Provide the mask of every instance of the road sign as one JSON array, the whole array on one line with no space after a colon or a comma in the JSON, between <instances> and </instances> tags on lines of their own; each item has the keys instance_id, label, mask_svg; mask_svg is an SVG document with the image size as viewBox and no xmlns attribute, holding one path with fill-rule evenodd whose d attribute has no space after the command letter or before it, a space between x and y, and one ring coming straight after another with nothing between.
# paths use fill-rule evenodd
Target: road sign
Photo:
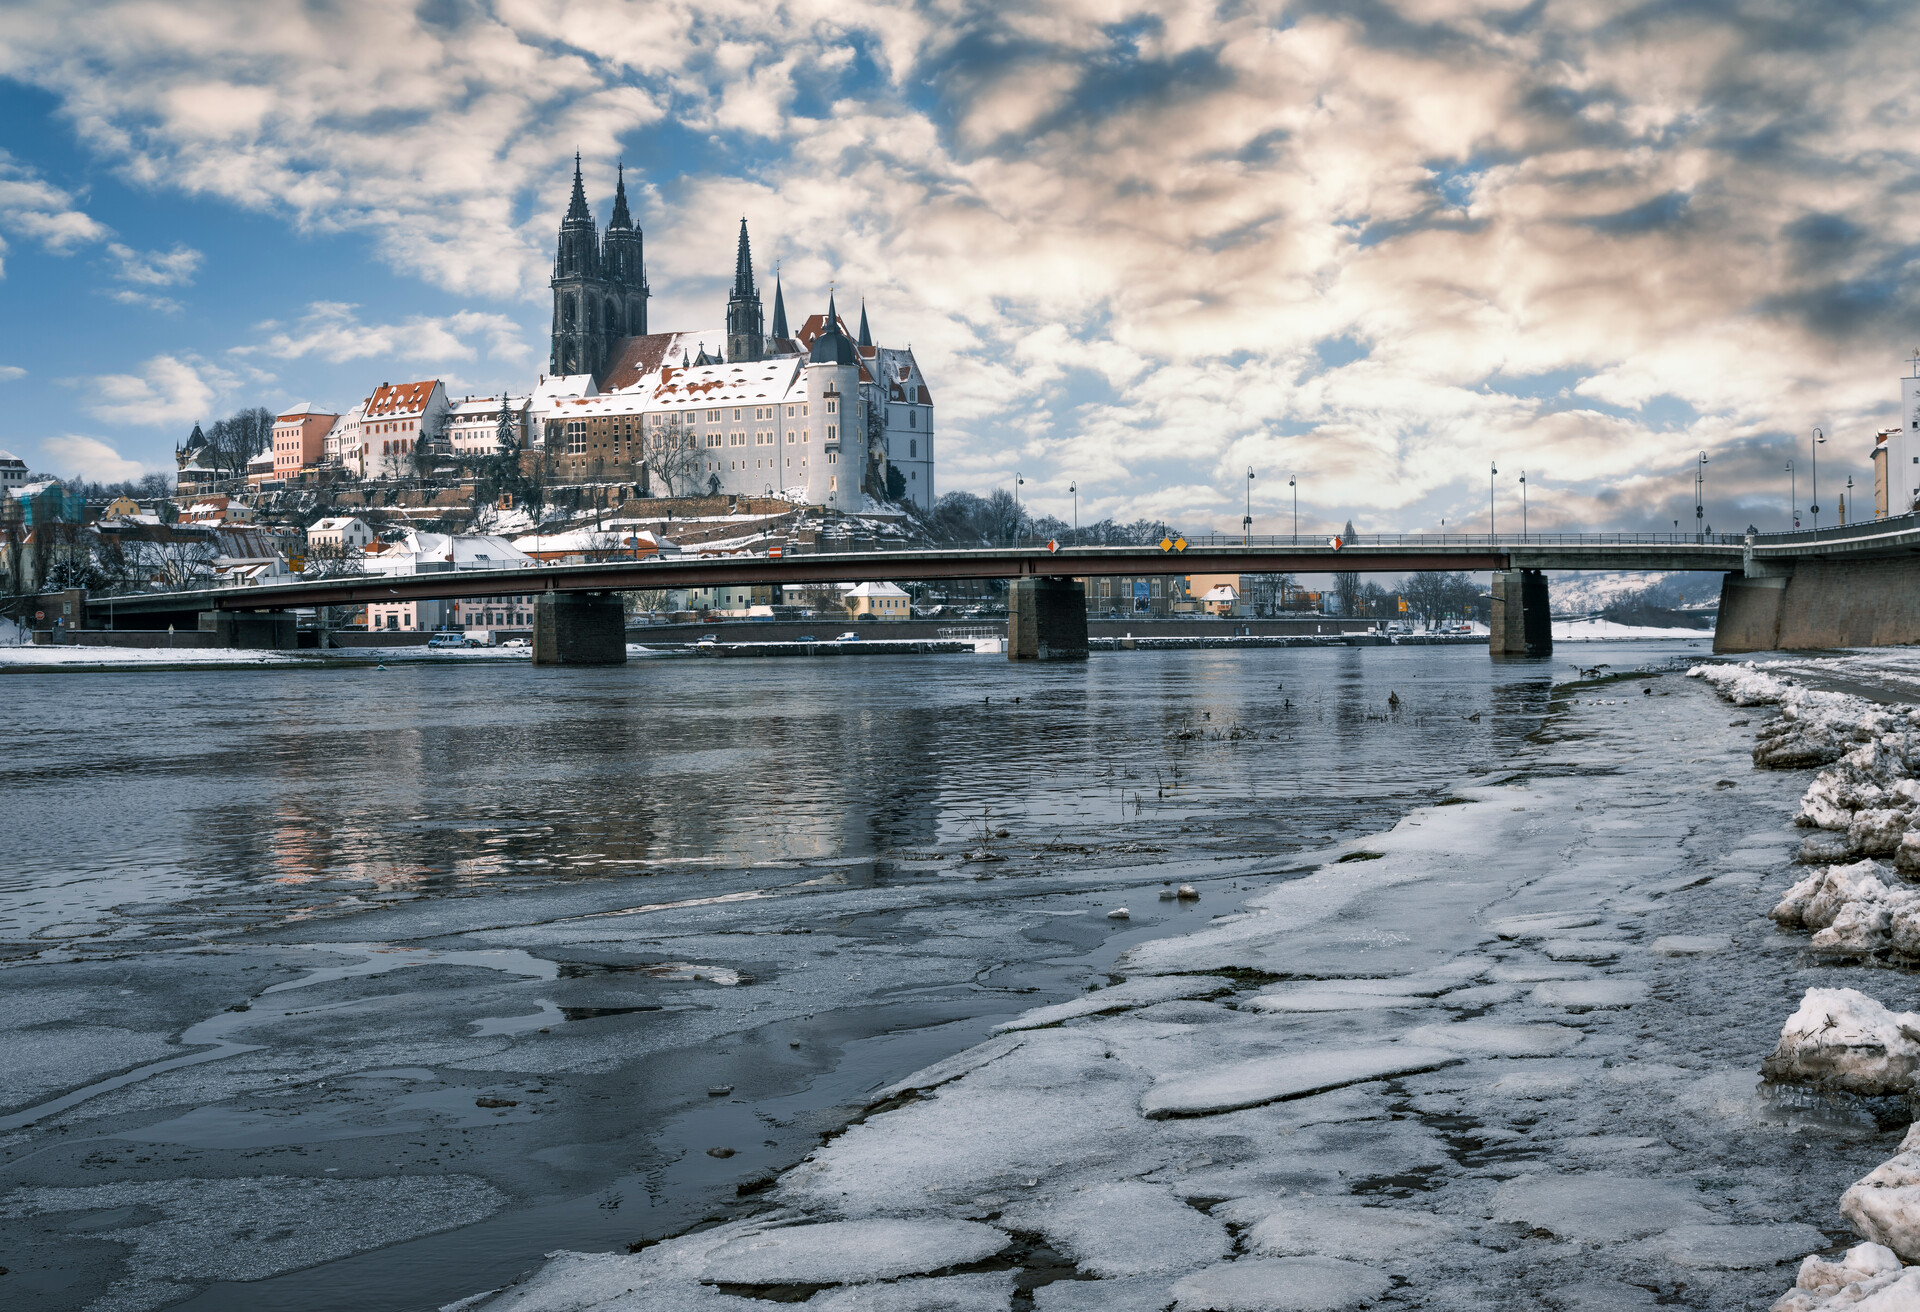
<instances>
[{"instance_id":1,"label":"road sign","mask_svg":"<svg viewBox=\"0 0 1920 1312\"><path fill-rule=\"evenodd\" d=\"M1046 549L1051 553L1057 553L1059 546L1056 540L1050 539L1046 545Z\"/></svg>"}]
</instances>

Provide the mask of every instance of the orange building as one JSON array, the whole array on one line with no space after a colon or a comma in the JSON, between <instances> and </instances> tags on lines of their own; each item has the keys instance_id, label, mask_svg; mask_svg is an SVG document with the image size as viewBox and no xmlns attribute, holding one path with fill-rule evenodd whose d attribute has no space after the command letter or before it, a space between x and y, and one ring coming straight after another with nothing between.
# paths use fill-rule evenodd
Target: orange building
<instances>
[{"instance_id":1,"label":"orange building","mask_svg":"<svg viewBox=\"0 0 1920 1312\"><path fill-rule=\"evenodd\" d=\"M284 482L296 477L303 468L320 463L323 455L325 438L338 420L338 415L319 410L309 404L303 403L275 417L272 435L273 479Z\"/></svg>"}]
</instances>

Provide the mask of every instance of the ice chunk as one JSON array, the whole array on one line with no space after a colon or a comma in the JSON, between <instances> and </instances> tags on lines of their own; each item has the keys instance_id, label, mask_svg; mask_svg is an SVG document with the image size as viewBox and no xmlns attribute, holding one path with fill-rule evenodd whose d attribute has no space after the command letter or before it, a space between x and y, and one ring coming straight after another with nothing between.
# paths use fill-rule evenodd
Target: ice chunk
<instances>
[{"instance_id":1,"label":"ice chunk","mask_svg":"<svg viewBox=\"0 0 1920 1312\"><path fill-rule=\"evenodd\" d=\"M1041 1232L1052 1246L1073 1260L1080 1272L1106 1278L1188 1271L1219 1260L1232 1252L1232 1243L1223 1224L1187 1205L1162 1186L1120 1181L1020 1205L1005 1212L1001 1223L1016 1230Z\"/></svg>"},{"instance_id":2,"label":"ice chunk","mask_svg":"<svg viewBox=\"0 0 1920 1312\"><path fill-rule=\"evenodd\" d=\"M1850 902L1838 912L1831 924L1813 935L1810 946L1819 951L1854 957L1868 956L1891 945L1892 910L1887 904L1873 901Z\"/></svg>"},{"instance_id":3,"label":"ice chunk","mask_svg":"<svg viewBox=\"0 0 1920 1312\"><path fill-rule=\"evenodd\" d=\"M1311 1204L1283 1202L1273 1204L1247 1237L1250 1251L1272 1256L1319 1256L1362 1260L1430 1251L1454 1240L1458 1228L1449 1221L1428 1214L1383 1207L1345 1205L1317 1199Z\"/></svg>"},{"instance_id":4,"label":"ice chunk","mask_svg":"<svg viewBox=\"0 0 1920 1312\"><path fill-rule=\"evenodd\" d=\"M1602 916L1593 910L1537 913L1511 916L1489 922L1489 927L1499 938L1508 940L1550 937L1556 932L1594 926L1602 923Z\"/></svg>"},{"instance_id":5,"label":"ice chunk","mask_svg":"<svg viewBox=\"0 0 1920 1312\"><path fill-rule=\"evenodd\" d=\"M1649 951L1656 955L1675 956L1695 956L1716 954L1731 947L1731 939L1723 935L1674 935L1656 938L1650 946Z\"/></svg>"},{"instance_id":6,"label":"ice chunk","mask_svg":"<svg viewBox=\"0 0 1920 1312\"><path fill-rule=\"evenodd\" d=\"M1851 1186L1842 1197L1841 1210L1857 1233L1872 1243L1884 1245L1909 1263L1920 1259L1920 1123L1909 1129L1897 1154Z\"/></svg>"},{"instance_id":7,"label":"ice chunk","mask_svg":"<svg viewBox=\"0 0 1920 1312\"><path fill-rule=\"evenodd\" d=\"M1503 1182L1494 1193L1492 1220L1519 1223L1564 1240L1579 1242L1618 1242L1642 1237L1681 1226L1713 1223L1713 1215L1697 1200L1697 1192L1690 1181L1669 1181L1596 1174L1526 1176Z\"/></svg>"},{"instance_id":8,"label":"ice chunk","mask_svg":"<svg viewBox=\"0 0 1920 1312\"><path fill-rule=\"evenodd\" d=\"M1115 1280L1060 1280L1037 1288L1034 1292L1035 1312L1165 1312L1173 1298L1170 1278L1162 1276Z\"/></svg>"},{"instance_id":9,"label":"ice chunk","mask_svg":"<svg viewBox=\"0 0 1920 1312\"><path fill-rule=\"evenodd\" d=\"M1706 1270L1754 1269L1775 1266L1827 1247L1829 1242L1821 1232L1806 1224L1781 1224L1731 1225L1688 1225L1672 1228L1648 1241L1651 1248L1679 1266Z\"/></svg>"},{"instance_id":10,"label":"ice chunk","mask_svg":"<svg viewBox=\"0 0 1920 1312\"><path fill-rule=\"evenodd\" d=\"M1577 962L1602 963L1611 961L1619 955L1620 945L1606 940L1574 939L1557 939L1544 942L1540 945L1542 951L1549 959L1560 962Z\"/></svg>"},{"instance_id":11,"label":"ice chunk","mask_svg":"<svg viewBox=\"0 0 1920 1312\"><path fill-rule=\"evenodd\" d=\"M1406 1036L1412 1043L1433 1045L1458 1051L1493 1056L1526 1057L1555 1055L1581 1042L1584 1036L1580 1030L1556 1024L1507 1024L1478 1020L1465 1020L1452 1023L1419 1026Z\"/></svg>"},{"instance_id":12,"label":"ice chunk","mask_svg":"<svg viewBox=\"0 0 1920 1312\"><path fill-rule=\"evenodd\" d=\"M1910 1281L1913 1276L1903 1276L1899 1260L1893 1252L1880 1244L1864 1243L1853 1246L1838 1261L1809 1255L1801 1264L1794 1289L1775 1303L1771 1312L1838 1312L1842 1308L1855 1312L1865 1307L1870 1312L1905 1312L1920 1304L1920 1289L1911 1290L1912 1303L1899 1302L1900 1292L1890 1287ZM1883 1291L1893 1298L1884 1302L1880 1296Z\"/></svg>"},{"instance_id":13,"label":"ice chunk","mask_svg":"<svg viewBox=\"0 0 1920 1312\"><path fill-rule=\"evenodd\" d=\"M1209 1267L1174 1284L1175 1312L1327 1312L1366 1305L1382 1296L1392 1286L1389 1278L1367 1266L1347 1260L1316 1257L1249 1259Z\"/></svg>"},{"instance_id":14,"label":"ice chunk","mask_svg":"<svg viewBox=\"0 0 1920 1312\"><path fill-rule=\"evenodd\" d=\"M1769 1082L1806 1085L1871 1097L1912 1090L1916 1068L1920 1066L1920 1013L1895 1013L1855 989L1808 988L1798 1009L1785 1021L1774 1053L1762 1062L1761 1076Z\"/></svg>"},{"instance_id":15,"label":"ice chunk","mask_svg":"<svg viewBox=\"0 0 1920 1312\"><path fill-rule=\"evenodd\" d=\"M941 1277L908 1279L886 1284L869 1284L821 1291L804 1304L818 1312L1008 1312L1014 1291L1014 1274L1010 1271Z\"/></svg>"},{"instance_id":16,"label":"ice chunk","mask_svg":"<svg viewBox=\"0 0 1920 1312\"><path fill-rule=\"evenodd\" d=\"M1848 903L1865 901L1876 902L1906 901L1910 895L1903 890L1898 895L1878 878L1883 868L1869 859L1828 868L1824 879L1807 899L1799 919L1805 927L1816 929L1830 925Z\"/></svg>"},{"instance_id":17,"label":"ice chunk","mask_svg":"<svg viewBox=\"0 0 1920 1312\"><path fill-rule=\"evenodd\" d=\"M1206 997L1232 987L1220 976L1168 977L1161 976L1129 980L1110 988L1098 990L1061 1003L1035 1009L994 1027L994 1034L1047 1027L1083 1016L1110 1013L1181 998Z\"/></svg>"},{"instance_id":18,"label":"ice chunk","mask_svg":"<svg viewBox=\"0 0 1920 1312\"><path fill-rule=\"evenodd\" d=\"M1855 851L1870 856L1893 855L1900 846L1907 828L1909 817L1908 812L1899 809L1879 808L1860 811L1854 815L1847 829L1849 846Z\"/></svg>"},{"instance_id":19,"label":"ice chunk","mask_svg":"<svg viewBox=\"0 0 1920 1312\"><path fill-rule=\"evenodd\" d=\"M1353 1084L1437 1069L1460 1060L1454 1053L1437 1047L1383 1045L1375 1048L1310 1050L1225 1064L1195 1073L1159 1079L1140 1099L1141 1112L1150 1119L1213 1114L1311 1095Z\"/></svg>"},{"instance_id":20,"label":"ice chunk","mask_svg":"<svg viewBox=\"0 0 1920 1312\"><path fill-rule=\"evenodd\" d=\"M1002 1250L1010 1241L1006 1234L990 1226L972 1221L873 1219L774 1227L739 1235L711 1251L699 1279L708 1284L761 1285L802 1284L854 1284L926 1273L983 1260Z\"/></svg>"},{"instance_id":21,"label":"ice chunk","mask_svg":"<svg viewBox=\"0 0 1920 1312\"><path fill-rule=\"evenodd\" d=\"M876 1103L886 1101L908 1092L924 1092L959 1079L975 1070L999 1060L1020 1048L1026 1041L1025 1036L1013 1035L992 1039L937 1062L877 1092L871 1100Z\"/></svg>"},{"instance_id":22,"label":"ice chunk","mask_svg":"<svg viewBox=\"0 0 1920 1312\"><path fill-rule=\"evenodd\" d=\"M1243 1009L1269 1013L1292 1012L1305 1013L1373 1010L1430 1006L1432 1001L1425 997L1390 994L1354 992L1331 986L1311 986L1261 994L1241 1004Z\"/></svg>"},{"instance_id":23,"label":"ice chunk","mask_svg":"<svg viewBox=\"0 0 1920 1312\"><path fill-rule=\"evenodd\" d=\"M1533 988L1532 999L1543 1006L1556 1006L1576 1014L1594 1010L1627 1008L1643 1000L1647 995L1649 987L1645 981L1620 979L1544 982Z\"/></svg>"}]
</instances>

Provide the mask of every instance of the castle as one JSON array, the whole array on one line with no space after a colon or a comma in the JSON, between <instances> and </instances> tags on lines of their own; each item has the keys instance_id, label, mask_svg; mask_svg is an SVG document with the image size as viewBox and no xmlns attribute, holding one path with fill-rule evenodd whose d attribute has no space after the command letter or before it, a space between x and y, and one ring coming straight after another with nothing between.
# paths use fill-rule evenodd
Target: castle
<instances>
[{"instance_id":1,"label":"castle","mask_svg":"<svg viewBox=\"0 0 1920 1312\"><path fill-rule=\"evenodd\" d=\"M569 207L560 225L552 277L551 375L535 392L533 431L565 476L596 480L638 478L657 494L716 493L773 494L844 510L860 510L868 498L933 504L933 399L910 349L876 346L863 305L857 339L837 314L834 301L790 332L782 287L777 278L770 332L766 328L746 220L742 218L724 332L650 331L642 231L633 226L621 171L605 233L595 226L577 156Z\"/></svg>"}]
</instances>

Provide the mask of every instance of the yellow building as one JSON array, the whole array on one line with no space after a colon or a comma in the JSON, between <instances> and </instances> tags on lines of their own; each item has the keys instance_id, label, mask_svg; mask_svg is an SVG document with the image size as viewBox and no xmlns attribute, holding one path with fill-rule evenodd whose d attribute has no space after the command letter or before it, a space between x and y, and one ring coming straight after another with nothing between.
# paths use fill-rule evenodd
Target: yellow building
<instances>
[{"instance_id":1,"label":"yellow building","mask_svg":"<svg viewBox=\"0 0 1920 1312\"><path fill-rule=\"evenodd\" d=\"M911 597L901 589L890 583L861 583L843 595L844 604L851 614L857 617L869 616L878 619L905 619L911 617Z\"/></svg>"}]
</instances>

